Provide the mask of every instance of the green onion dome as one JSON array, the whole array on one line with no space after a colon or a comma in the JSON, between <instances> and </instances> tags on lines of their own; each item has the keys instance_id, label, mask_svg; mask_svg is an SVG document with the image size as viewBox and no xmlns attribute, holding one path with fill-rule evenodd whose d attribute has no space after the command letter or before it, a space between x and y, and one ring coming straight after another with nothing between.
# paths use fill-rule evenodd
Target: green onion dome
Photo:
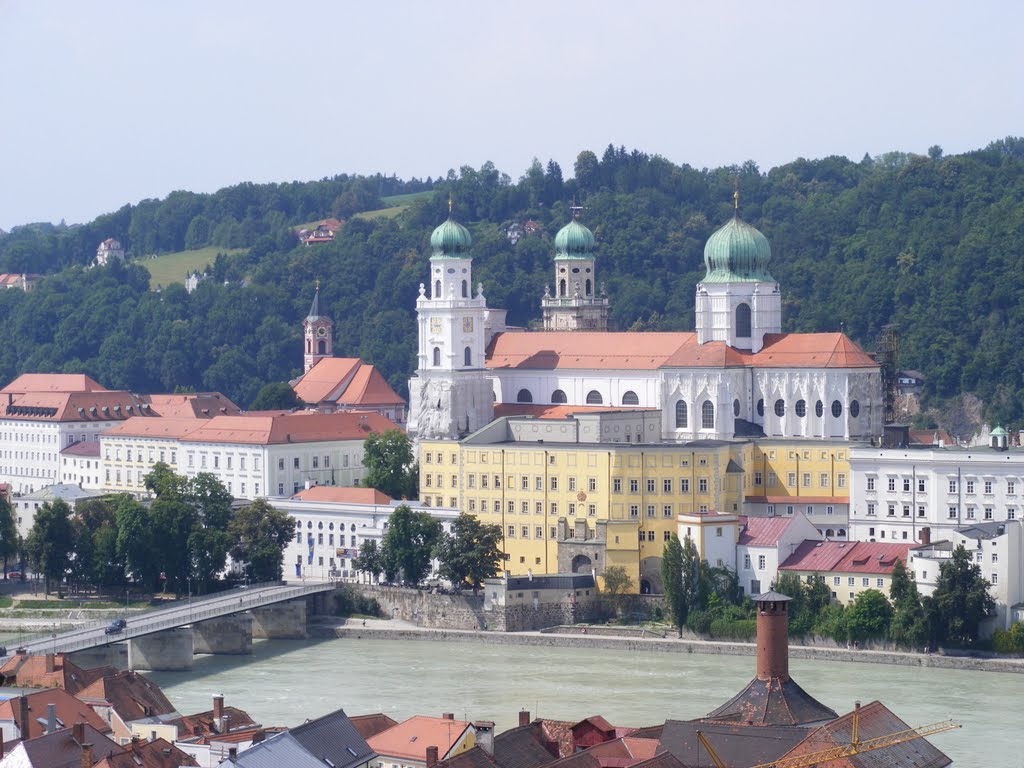
<instances>
[{"instance_id":1,"label":"green onion dome","mask_svg":"<svg viewBox=\"0 0 1024 768\"><path fill-rule=\"evenodd\" d=\"M731 220L712 234L705 245L704 258L707 273L702 282L718 283L729 282L775 282L769 271L771 252L768 240L759 230L742 220L737 213Z\"/></svg>"},{"instance_id":2,"label":"green onion dome","mask_svg":"<svg viewBox=\"0 0 1024 768\"><path fill-rule=\"evenodd\" d=\"M472 239L468 229L456 222L449 214L449 218L433 231L430 241L433 252L431 258L467 258L472 243Z\"/></svg>"},{"instance_id":3,"label":"green onion dome","mask_svg":"<svg viewBox=\"0 0 1024 768\"><path fill-rule=\"evenodd\" d=\"M581 224L574 218L557 233L554 241L556 253L554 259L587 259L592 258L595 242L594 234L585 226Z\"/></svg>"}]
</instances>

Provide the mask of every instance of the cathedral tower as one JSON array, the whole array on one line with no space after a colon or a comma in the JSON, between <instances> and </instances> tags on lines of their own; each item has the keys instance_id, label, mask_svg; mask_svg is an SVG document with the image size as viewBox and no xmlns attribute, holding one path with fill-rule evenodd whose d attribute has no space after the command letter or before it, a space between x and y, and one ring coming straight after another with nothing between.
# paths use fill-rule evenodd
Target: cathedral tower
<instances>
[{"instance_id":1,"label":"cathedral tower","mask_svg":"<svg viewBox=\"0 0 1024 768\"><path fill-rule=\"evenodd\" d=\"M485 371L485 323L487 319L486 301L479 284L473 296L470 249L472 241L469 231L453 219L449 201L449 218L435 229L431 237L430 278L429 288L421 283L417 305L418 335L418 359L416 372L410 381L410 415L407 430L418 439L455 439L478 429L490 422L493 416L493 390Z\"/></svg>"},{"instance_id":2,"label":"cathedral tower","mask_svg":"<svg viewBox=\"0 0 1024 768\"><path fill-rule=\"evenodd\" d=\"M609 303L602 290L599 296L597 292L594 251L595 239L591 231L578 221L580 206L572 206L573 219L559 231L555 238L555 295L551 295L550 288L546 288L542 301L544 331L572 331L576 330L607 331Z\"/></svg>"},{"instance_id":3,"label":"cathedral tower","mask_svg":"<svg viewBox=\"0 0 1024 768\"><path fill-rule=\"evenodd\" d=\"M705 246L704 257L707 273L696 290L696 326L699 344L715 341L723 341L733 348L758 352L764 345L764 335L781 333L781 297L778 285L767 269L772 253L767 238L755 228L742 220L738 212L738 193L734 193L734 202L736 209L733 219L711 235Z\"/></svg>"},{"instance_id":4,"label":"cathedral tower","mask_svg":"<svg viewBox=\"0 0 1024 768\"><path fill-rule=\"evenodd\" d=\"M328 317L320 315L319 304L319 281L318 279L313 300L308 314L303 322L304 336L304 373L309 371L319 360L333 356L332 348L333 344L333 323Z\"/></svg>"}]
</instances>

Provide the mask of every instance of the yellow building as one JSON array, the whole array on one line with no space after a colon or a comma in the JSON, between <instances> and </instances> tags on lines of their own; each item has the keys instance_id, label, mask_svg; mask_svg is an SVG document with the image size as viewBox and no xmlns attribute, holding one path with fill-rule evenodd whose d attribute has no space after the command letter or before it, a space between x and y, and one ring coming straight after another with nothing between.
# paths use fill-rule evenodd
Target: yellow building
<instances>
[{"instance_id":1,"label":"yellow building","mask_svg":"<svg viewBox=\"0 0 1024 768\"><path fill-rule=\"evenodd\" d=\"M614 564L625 567L633 582L632 591L660 591L660 561L665 542L676 529L678 514L717 510L740 513L747 481L743 467L753 464L751 442L699 441L691 443L656 443L616 442L615 436L625 434L628 423L633 434L643 434L646 422L661 418L655 411L587 412L582 408L562 418L503 417L462 441L424 441L420 443L420 499L429 505L454 507L502 527L507 570L512 574L603 571Z\"/></svg>"}]
</instances>

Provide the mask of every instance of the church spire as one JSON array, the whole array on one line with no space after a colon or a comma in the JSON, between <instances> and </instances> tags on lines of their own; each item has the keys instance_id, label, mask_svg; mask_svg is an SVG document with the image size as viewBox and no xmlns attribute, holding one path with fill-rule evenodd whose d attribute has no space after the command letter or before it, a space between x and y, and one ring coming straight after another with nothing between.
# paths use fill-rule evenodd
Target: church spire
<instances>
[{"instance_id":1,"label":"church spire","mask_svg":"<svg viewBox=\"0 0 1024 768\"><path fill-rule=\"evenodd\" d=\"M321 315L319 305L320 280L316 279L315 291L308 315L303 321L304 351L304 372L308 372L319 360L333 356L333 323L329 317Z\"/></svg>"},{"instance_id":2,"label":"church spire","mask_svg":"<svg viewBox=\"0 0 1024 768\"><path fill-rule=\"evenodd\" d=\"M320 315L319 308L319 299L320 281L318 278L315 283L315 292L309 312L307 316L307 320L314 320L318 319Z\"/></svg>"}]
</instances>

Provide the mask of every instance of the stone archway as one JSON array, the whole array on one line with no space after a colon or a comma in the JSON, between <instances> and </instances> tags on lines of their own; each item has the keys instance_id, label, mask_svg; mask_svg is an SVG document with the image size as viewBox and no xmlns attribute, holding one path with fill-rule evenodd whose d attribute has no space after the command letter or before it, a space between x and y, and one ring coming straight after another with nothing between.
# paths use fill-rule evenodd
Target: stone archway
<instances>
[{"instance_id":1,"label":"stone archway","mask_svg":"<svg viewBox=\"0 0 1024 768\"><path fill-rule=\"evenodd\" d=\"M573 559L571 564L572 572L575 573L589 573L592 569L592 562L589 556L578 554Z\"/></svg>"}]
</instances>

